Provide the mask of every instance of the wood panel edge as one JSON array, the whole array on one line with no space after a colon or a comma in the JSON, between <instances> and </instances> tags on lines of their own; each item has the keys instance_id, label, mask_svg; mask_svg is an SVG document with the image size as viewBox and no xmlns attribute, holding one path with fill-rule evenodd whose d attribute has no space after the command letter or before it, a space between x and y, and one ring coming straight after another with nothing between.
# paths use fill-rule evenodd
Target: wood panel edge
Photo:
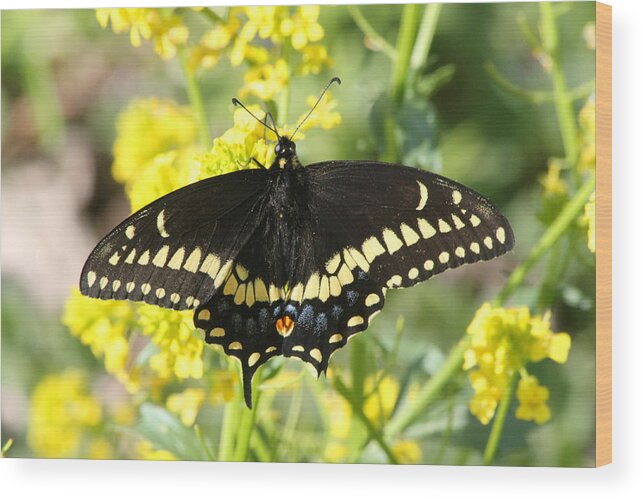
<instances>
[{"instance_id":1,"label":"wood panel edge","mask_svg":"<svg viewBox=\"0 0 643 499\"><path fill-rule=\"evenodd\" d=\"M596 2L596 173L597 177L596 194L596 372L596 467L612 463L612 28L612 6Z\"/></svg>"}]
</instances>

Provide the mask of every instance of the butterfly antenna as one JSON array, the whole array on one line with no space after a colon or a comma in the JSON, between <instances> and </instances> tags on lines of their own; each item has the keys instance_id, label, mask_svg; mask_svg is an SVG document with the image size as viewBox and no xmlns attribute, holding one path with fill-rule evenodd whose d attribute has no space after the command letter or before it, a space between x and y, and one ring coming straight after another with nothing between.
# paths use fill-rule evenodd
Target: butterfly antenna
<instances>
[{"instance_id":1,"label":"butterfly antenna","mask_svg":"<svg viewBox=\"0 0 643 499\"><path fill-rule=\"evenodd\" d=\"M280 136L274 124L274 118L273 121L273 128L267 124L267 118L265 122L259 118L254 114L242 103L236 98L233 98L232 101L233 105L242 107L248 113L255 119L265 127L270 130L276 135L279 140Z\"/></svg>"},{"instance_id":2,"label":"butterfly antenna","mask_svg":"<svg viewBox=\"0 0 643 499\"><path fill-rule=\"evenodd\" d=\"M302 125L309 117L315 109L322 99L324 95L330 86L335 82L339 85L341 85L341 81L339 77L333 77L326 85L324 89L321 93L317 100L308 113L298 125L289 140L293 140L297 132Z\"/></svg>"}]
</instances>

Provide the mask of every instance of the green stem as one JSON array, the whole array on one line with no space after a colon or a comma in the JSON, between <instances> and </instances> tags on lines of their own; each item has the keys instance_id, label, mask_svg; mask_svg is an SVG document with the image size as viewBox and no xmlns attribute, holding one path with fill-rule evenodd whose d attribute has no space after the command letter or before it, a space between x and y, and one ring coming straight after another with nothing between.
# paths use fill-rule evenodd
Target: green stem
<instances>
[{"instance_id":1,"label":"green stem","mask_svg":"<svg viewBox=\"0 0 643 499\"><path fill-rule=\"evenodd\" d=\"M178 51L178 55L185 79L186 83L186 88L189 100L197 121L199 136L202 146L207 150L211 149L212 142L212 138L204 108L202 96L199 86L196 80L195 72L189 68L188 57L184 47L179 47Z\"/></svg>"},{"instance_id":2,"label":"green stem","mask_svg":"<svg viewBox=\"0 0 643 499\"><path fill-rule=\"evenodd\" d=\"M399 106L403 100L405 92L411 56L416 37L419 21L421 5L417 4L408 4L404 6L396 44L397 56L394 67L391 84L391 96L394 103Z\"/></svg>"},{"instance_id":3,"label":"green stem","mask_svg":"<svg viewBox=\"0 0 643 499\"><path fill-rule=\"evenodd\" d=\"M509 297L524 280L528 272L553 245L557 242L567 229L577 218L583 209L586 202L595 188L595 176L591 175L576 193L574 197L568 202L554 221L547 229L539 241L532 249L527 258L517 267L514 270L506 282L504 287L493 301L493 305L498 306L505 302Z\"/></svg>"},{"instance_id":4,"label":"green stem","mask_svg":"<svg viewBox=\"0 0 643 499\"><path fill-rule=\"evenodd\" d=\"M207 456L208 460L213 461L215 460L214 456L211 451L207 445L203 436L199 425L195 424L193 428L202 447Z\"/></svg>"},{"instance_id":5,"label":"green stem","mask_svg":"<svg viewBox=\"0 0 643 499\"><path fill-rule=\"evenodd\" d=\"M465 352L470 347L470 336L466 335L450 352L442 367L427 383L418 394L416 403L411 406L392 420L387 429L387 435L396 435L402 432L422 416L426 414L427 407L440 397L446 384L457 374L462 370L463 357Z\"/></svg>"},{"instance_id":6,"label":"green stem","mask_svg":"<svg viewBox=\"0 0 643 499\"><path fill-rule=\"evenodd\" d=\"M238 401L236 398L225 405L218 452L218 460L223 462L232 460L234 453L234 442L238 420L238 416L241 400L240 396Z\"/></svg>"},{"instance_id":7,"label":"green stem","mask_svg":"<svg viewBox=\"0 0 643 499\"><path fill-rule=\"evenodd\" d=\"M397 56L394 62L389 98L385 112L384 119L385 152L383 156L384 161L397 162L399 157L397 134L397 127L395 115L395 111L403 102L406 89L406 85L412 52L416 36L419 20L419 16L421 5L415 4L406 4L403 10L396 45Z\"/></svg>"},{"instance_id":8,"label":"green stem","mask_svg":"<svg viewBox=\"0 0 643 499\"><path fill-rule=\"evenodd\" d=\"M236 444L233 460L236 461L246 461L248 457L251 437L254 429L257 410L261 391L256 389L256 385L253 385L252 390L252 409L248 410L243 409L237 433ZM261 380L261 368L259 368L255 374L256 381Z\"/></svg>"},{"instance_id":9,"label":"green stem","mask_svg":"<svg viewBox=\"0 0 643 499\"><path fill-rule=\"evenodd\" d=\"M203 7L199 12L205 17L209 20L216 25L221 24L225 24L225 20L209 8L207 7Z\"/></svg>"},{"instance_id":10,"label":"green stem","mask_svg":"<svg viewBox=\"0 0 643 499\"><path fill-rule=\"evenodd\" d=\"M376 31L364 16L358 6L354 5L349 5L347 8L351 16L356 24L365 35L376 43L384 54L388 56L392 60L396 60L397 56L397 53L394 47L380 35Z\"/></svg>"},{"instance_id":11,"label":"green stem","mask_svg":"<svg viewBox=\"0 0 643 499\"><path fill-rule=\"evenodd\" d=\"M513 398L517 376L517 373L513 373L507 385L503 398L500 403L498 410L495 416L491 432L484 452L483 461L485 465L491 464L494 458L500 439L510 404Z\"/></svg>"},{"instance_id":12,"label":"green stem","mask_svg":"<svg viewBox=\"0 0 643 499\"><path fill-rule=\"evenodd\" d=\"M561 62L558 32L552 4L548 2L540 3L541 21L540 25L543 47L551 62L551 72L554 95L554 99L560 130L562 136L566 159L569 166L575 165L578 155L577 130L572 98L568 90Z\"/></svg>"},{"instance_id":13,"label":"green stem","mask_svg":"<svg viewBox=\"0 0 643 499\"><path fill-rule=\"evenodd\" d=\"M398 464L398 460L391 449L386 442L380 430L376 428L364 413L361 401L357 401L353 395L353 391L344 385L340 378L336 377L334 379L334 386L338 393L344 397L351 406L354 413L362 423L366 429L370 438L374 440L380 447L383 450L391 464Z\"/></svg>"},{"instance_id":14,"label":"green stem","mask_svg":"<svg viewBox=\"0 0 643 499\"><path fill-rule=\"evenodd\" d=\"M434 37L442 5L443 4L435 3L426 6L411 56L410 62L410 66L414 74L418 72L425 63L428 57Z\"/></svg>"}]
</instances>

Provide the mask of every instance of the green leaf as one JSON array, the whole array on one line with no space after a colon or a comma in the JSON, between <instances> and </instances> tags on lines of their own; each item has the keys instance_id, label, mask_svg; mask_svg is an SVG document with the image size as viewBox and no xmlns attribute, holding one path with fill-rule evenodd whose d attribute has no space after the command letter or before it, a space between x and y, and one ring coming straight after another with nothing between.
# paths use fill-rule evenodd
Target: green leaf
<instances>
[{"instance_id":1,"label":"green leaf","mask_svg":"<svg viewBox=\"0 0 643 499\"><path fill-rule=\"evenodd\" d=\"M169 451L180 460L208 460L206 453L193 430L184 426L176 416L163 408L146 402L140 409L140 419L135 428L137 433L152 443L155 448Z\"/></svg>"}]
</instances>

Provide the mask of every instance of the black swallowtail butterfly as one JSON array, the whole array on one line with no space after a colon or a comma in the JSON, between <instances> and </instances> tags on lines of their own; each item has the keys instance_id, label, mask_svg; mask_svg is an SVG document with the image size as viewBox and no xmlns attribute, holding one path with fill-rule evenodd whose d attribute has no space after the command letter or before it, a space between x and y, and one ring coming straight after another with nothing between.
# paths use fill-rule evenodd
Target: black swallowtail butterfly
<instances>
[{"instance_id":1,"label":"black swallowtail butterfly","mask_svg":"<svg viewBox=\"0 0 643 499\"><path fill-rule=\"evenodd\" d=\"M157 200L130 216L100 241L85 263L80 280L81 293L93 298L141 301L176 310L194 309L194 324L205 332L205 342L221 345L226 353L241 361L246 405L251 406L251 380L258 367L275 355L294 356L313 365L319 374L326 371L331 353L344 346L351 336L366 329L374 316L383 308L387 289L410 287L448 269L498 256L512 249L515 237L507 220L487 199L467 187L439 175L404 166L372 161L325 161L304 167L297 158L294 142L263 121L277 136L276 158L269 168L252 168L209 178L177 190Z\"/></svg>"}]
</instances>

